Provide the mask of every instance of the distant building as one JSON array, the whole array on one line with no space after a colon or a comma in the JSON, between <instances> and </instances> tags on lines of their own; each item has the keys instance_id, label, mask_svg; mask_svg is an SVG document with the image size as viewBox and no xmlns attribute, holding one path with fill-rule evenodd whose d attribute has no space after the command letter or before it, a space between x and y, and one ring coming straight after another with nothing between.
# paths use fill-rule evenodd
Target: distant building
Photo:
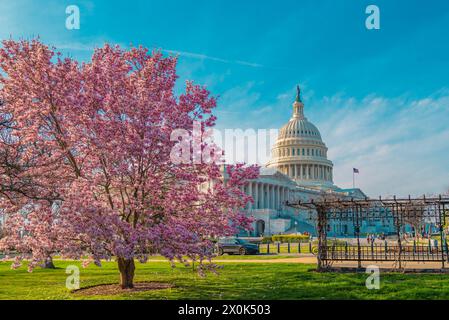
<instances>
[{"instance_id":1,"label":"distant building","mask_svg":"<svg viewBox=\"0 0 449 320\"><path fill-rule=\"evenodd\" d=\"M246 211L248 216L255 217L252 233L242 232L240 236L255 236L308 232L312 234L316 234L313 216L316 213L305 210L296 210L285 206L285 201L309 201L327 194L343 198L365 199L366 195L359 188L349 189L342 189L333 184L333 163L327 157L327 148L317 127L307 120L304 114L304 105L301 99L299 86L297 95L293 105L293 114L290 120L280 129L277 141L273 147L271 159L261 171L259 179L250 181L243 190L254 198L254 203L247 206ZM392 221L371 221L362 221L361 233L392 233ZM328 236L352 236L354 231L352 223L337 220L328 226Z\"/></svg>"}]
</instances>

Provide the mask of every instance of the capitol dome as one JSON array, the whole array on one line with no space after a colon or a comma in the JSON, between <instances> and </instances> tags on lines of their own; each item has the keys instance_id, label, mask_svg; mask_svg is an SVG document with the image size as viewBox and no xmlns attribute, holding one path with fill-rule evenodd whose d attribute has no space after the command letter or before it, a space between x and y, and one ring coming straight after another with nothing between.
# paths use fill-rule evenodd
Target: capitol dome
<instances>
[{"instance_id":1,"label":"capitol dome","mask_svg":"<svg viewBox=\"0 0 449 320\"><path fill-rule=\"evenodd\" d=\"M296 98L293 104L293 113L291 118L279 131L278 137L276 142L272 149L272 156L266 167L275 168L288 176L301 186L317 188L328 188L333 186L332 178L333 163L327 159L327 148L321 137L319 130L315 125L308 121L304 114L304 105L301 99L299 86L298 85Z\"/></svg>"}]
</instances>

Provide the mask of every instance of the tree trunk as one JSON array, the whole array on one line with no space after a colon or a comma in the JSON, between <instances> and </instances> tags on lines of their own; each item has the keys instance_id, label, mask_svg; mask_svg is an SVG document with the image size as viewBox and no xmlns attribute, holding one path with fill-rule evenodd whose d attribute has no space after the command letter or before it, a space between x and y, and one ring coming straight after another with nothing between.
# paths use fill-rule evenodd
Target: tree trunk
<instances>
[{"instance_id":1,"label":"tree trunk","mask_svg":"<svg viewBox=\"0 0 449 320\"><path fill-rule=\"evenodd\" d=\"M54 266L52 258L53 257L49 256L45 259L44 264L41 265L42 268L47 269L55 269L55 264Z\"/></svg>"},{"instance_id":2,"label":"tree trunk","mask_svg":"<svg viewBox=\"0 0 449 320\"><path fill-rule=\"evenodd\" d=\"M135 269L134 259L129 259L121 258L119 257L117 261L118 261L118 265L120 273L120 284L122 289L130 289L134 287L133 282L134 277Z\"/></svg>"}]
</instances>

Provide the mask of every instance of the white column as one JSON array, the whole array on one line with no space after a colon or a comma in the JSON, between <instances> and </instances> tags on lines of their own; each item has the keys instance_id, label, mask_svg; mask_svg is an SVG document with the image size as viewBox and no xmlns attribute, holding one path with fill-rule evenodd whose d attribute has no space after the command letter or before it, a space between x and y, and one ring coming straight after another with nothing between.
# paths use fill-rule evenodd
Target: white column
<instances>
[{"instance_id":1,"label":"white column","mask_svg":"<svg viewBox=\"0 0 449 320\"><path fill-rule=\"evenodd\" d=\"M279 206L282 207L282 186L279 186Z\"/></svg>"},{"instance_id":2,"label":"white column","mask_svg":"<svg viewBox=\"0 0 449 320\"><path fill-rule=\"evenodd\" d=\"M271 190L271 185L269 184L267 184L267 208L270 209L272 208Z\"/></svg>"},{"instance_id":3,"label":"white column","mask_svg":"<svg viewBox=\"0 0 449 320\"><path fill-rule=\"evenodd\" d=\"M264 196L265 196L266 200L266 208L268 208L269 210L270 206L270 199L269 188L269 184L265 184L265 190L266 192Z\"/></svg>"},{"instance_id":4,"label":"white column","mask_svg":"<svg viewBox=\"0 0 449 320\"><path fill-rule=\"evenodd\" d=\"M260 185L261 189L261 209L265 209L266 208L265 199L265 184L263 183Z\"/></svg>"},{"instance_id":5,"label":"white column","mask_svg":"<svg viewBox=\"0 0 449 320\"><path fill-rule=\"evenodd\" d=\"M254 200L253 192L252 187L253 182L250 181L248 185L248 191L249 197L250 195L253 199ZM250 211L253 207L253 204L250 202L249 201L248 208Z\"/></svg>"},{"instance_id":6,"label":"white column","mask_svg":"<svg viewBox=\"0 0 449 320\"><path fill-rule=\"evenodd\" d=\"M266 206L265 206L268 210L270 207L270 199L269 188L269 184L265 184L265 190Z\"/></svg>"},{"instance_id":7,"label":"white column","mask_svg":"<svg viewBox=\"0 0 449 320\"><path fill-rule=\"evenodd\" d=\"M254 189L255 189L254 192L254 208L257 209L258 209L258 203L259 199L258 192L259 191L258 188L258 182L255 182Z\"/></svg>"},{"instance_id":8,"label":"white column","mask_svg":"<svg viewBox=\"0 0 449 320\"><path fill-rule=\"evenodd\" d=\"M279 186L277 186L276 189L276 209L280 208L281 206L280 192L278 191L282 188Z\"/></svg>"}]
</instances>

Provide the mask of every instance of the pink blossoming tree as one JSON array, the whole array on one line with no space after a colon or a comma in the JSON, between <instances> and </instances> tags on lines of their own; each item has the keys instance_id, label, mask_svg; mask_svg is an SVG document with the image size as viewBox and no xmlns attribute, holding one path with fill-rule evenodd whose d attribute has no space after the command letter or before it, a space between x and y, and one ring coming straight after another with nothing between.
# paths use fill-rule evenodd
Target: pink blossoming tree
<instances>
[{"instance_id":1,"label":"pink blossoming tree","mask_svg":"<svg viewBox=\"0 0 449 320\"><path fill-rule=\"evenodd\" d=\"M236 165L223 167L211 161L174 163L172 151L177 141L171 141L171 133L182 128L191 134L195 121L204 133L214 125L216 118L211 114L217 102L206 89L188 82L184 93L178 97L174 96L176 58L163 56L160 52L150 52L142 47L125 50L107 45L95 50L90 62L81 64L70 58L63 58L38 40L17 42L8 39L0 49L0 127L3 137L0 141L0 209L5 218L5 237L0 240L0 249L7 251L14 250L20 253L13 265L17 267L22 259L28 258L30 270L56 253L67 258L78 259L87 256L99 266L102 259L117 259L121 288L132 288L135 268L134 259L145 262L150 254L158 253L170 259L185 262L184 257L200 262L200 271L212 264L202 264L213 256L213 238L235 234L239 228L250 228L250 220L243 215L241 209L252 199L242 192L242 187L248 180L258 177L258 166ZM201 144L200 151L210 147L203 141L193 141Z\"/></svg>"}]
</instances>

